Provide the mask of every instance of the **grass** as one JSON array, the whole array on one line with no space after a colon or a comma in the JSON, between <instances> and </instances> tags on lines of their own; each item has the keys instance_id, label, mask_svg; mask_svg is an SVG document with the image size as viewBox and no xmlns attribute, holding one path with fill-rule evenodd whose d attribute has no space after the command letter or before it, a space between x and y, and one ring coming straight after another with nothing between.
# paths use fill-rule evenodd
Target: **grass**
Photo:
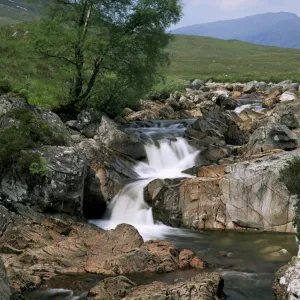
<instances>
[{"instance_id":1,"label":"grass","mask_svg":"<svg viewBox=\"0 0 300 300\"><path fill-rule=\"evenodd\" d=\"M185 85L177 79L191 80L196 78L227 82L259 80L277 82L288 79L300 82L300 50L263 46L237 41L228 41L205 37L176 35L166 50L170 55L170 66L159 71L166 77L165 82L157 84L148 94L154 97L171 93L174 89L181 90ZM68 92L68 82L64 79L70 77L71 72L54 61L40 59L32 52L29 39L30 32L35 23L21 23L0 28L0 80L9 80L14 89L12 92L27 96L29 103L42 107L55 108L65 100ZM16 31L17 35L13 36Z\"/></svg>"},{"instance_id":2,"label":"grass","mask_svg":"<svg viewBox=\"0 0 300 300\"><path fill-rule=\"evenodd\" d=\"M7 0L0 0L0 26L2 26L19 23L33 20L37 15L35 9L24 0L15 0L11 1Z\"/></svg>"},{"instance_id":3,"label":"grass","mask_svg":"<svg viewBox=\"0 0 300 300\"><path fill-rule=\"evenodd\" d=\"M206 37L194 36L174 35L174 41L168 46L167 50L170 55L171 63L167 69L162 70L162 73L172 78L193 79L191 78L211 79L228 82L257 80L277 82L288 79L300 82L300 50L264 46L233 40L229 41Z\"/></svg>"}]
</instances>

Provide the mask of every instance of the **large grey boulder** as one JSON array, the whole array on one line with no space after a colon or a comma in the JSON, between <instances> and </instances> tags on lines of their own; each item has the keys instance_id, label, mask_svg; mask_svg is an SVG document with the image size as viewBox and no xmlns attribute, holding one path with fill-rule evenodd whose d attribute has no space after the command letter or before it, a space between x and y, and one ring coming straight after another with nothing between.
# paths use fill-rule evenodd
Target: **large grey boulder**
<instances>
[{"instance_id":1,"label":"large grey boulder","mask_svg":"<svg viewBox=\"0 0 300 300\"><path fill-rule=\"evenodd\" d=\"M9 172L2 174L1 183L1 189L4 194L13 201L21 203L29 206L33 206L36 210L47 212L60 212L78 216L82 215L82 209L84 190L84 182L87 175L87 168L88 164L86 156L77 147L67 147L45 146L39 151L46 160L47 175L45 177L35 176L31 174L25 174L19 177L14 174Z\"/></svg>"},{"instance_id":2,"label":"large grey boulder","mask_svg":"<svg viewBox=\"0 0 300 300\"><path fill-rule=\"evenodd\" d=\"M198 90L205 85L205 81L204 80L196 79L190 84L190 87L195 90Z\"/></svg>"},{"instance_id":3,"label":"large grey boulder","mask_svg":"<svg viewBox=\"0 0 300 300\"><path fill-rule=\"evenodd\" d=\"M243 91L245 93L251 93L256 91L257 90L257 86L258 82L256 81L252 81L250 82L249 82L244 86Z\"/></svg>"},{"instance_id":4,"label":"large grey boulder","mask_svg":"<svg viewBox=\"0 0 300 300\"><path fill-rule=\"evenodd\" d=\"M295 101L297 99L297 95L293 92L287 91L283 93L280 97L281 98L279 98L281 102L288 102Z\"/></svg>"},{"instance_id":5,"label":"large grey boulder","mask_svg":"<svg viewBox=\"0 0 300 300\"><path fill-rule=\"evenodd\" d=\"M220 109L216 109L216 110L204 112L202 117L195 121L196 122L187 128L186 134L197 146L202 147L207 147L213 145L220 146L224 146L225 144L240 145L244 143L244 137L243 133L239 128L235 120L235 114L231 112L225 112Z\"/></svg>"},{"instance_id":6,"label":"large grey boulder","mask_svg":"<svg viewBox=\"0 0 300 300\"><path fill-rule=\"evenodd\" d=\"M268 156L264 156L225 166L201 166L196 178L188 179L157 179L149 183L145 188L144 192L146 201L152 206L154 219L170 226L200 229L249 229L284 232L294 232L293 219L295 214L294 208L297 198L291 195L280 178L280 170L284 168L288 161L296 157L300 157L300 150L290 151Z\"/></svg>"},{"instance_id":7,"label":"large grey boulder","mask_svg":"<svg viewBox=\"0 0 300 300\"><path fill-rule=\"evenodd\" d=\"M23 109L27 110L31 112L38 118L44 122L52 131L56 136L60 138L64 145L70 145L72 144L70 135L67 129L61 119L56 114L49 110L45 109L41 109L34 106L26 103L24 99L13 97L8 95L4 95L0 97L0 128L2 128L13 125L17 125L18 121L10 117L8 113L15 109Z\"/></svg>"},{"instance_id":8,"label":"large grey boulder","mask_svg":"<svg viewBox=\"0 0 300 300\"><path fill-rule=\"evenodd\" d=\"M145 152L143 143L142 143L135 138L126 133L118 128L117 124L108 118L107 116L103 115L100 125L97 130L97 134L95 137L96 140L101 143L106 147L110 149L129 156L135 159L145 158Z\"/></svg>"},{"instance_id":9,"label":"large grey boulder","mask_svg":"<svg viewBox=\"0 0 300 300\"><path fill-rule=\"evenodd\" d=\"M12 294L10 289L9 282L7 277L5 268L0 256L0 300L8 300L12 299L10 298ZM0 217L2 217L1 215L1 211L0 213Z\"/></svg>"},{"instance_id":10,"label":"large grey boulder","mask_svg":"<svg viewBox=\"0 0 300 300\"><path fill-rule=\"evenodd\" d=\"M246 149L247 153L251 155L276 149L288 150L292 150L298 147L298 141L297 137L287 126L279 124L273 124L271 123L256 129L250 137Z\"/></svg>"}]
</instances>

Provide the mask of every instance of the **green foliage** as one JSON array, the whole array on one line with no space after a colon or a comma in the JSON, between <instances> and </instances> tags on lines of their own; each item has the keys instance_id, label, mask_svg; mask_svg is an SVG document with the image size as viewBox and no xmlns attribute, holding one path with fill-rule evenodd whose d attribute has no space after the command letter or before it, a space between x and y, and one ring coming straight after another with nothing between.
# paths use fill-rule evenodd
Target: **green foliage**
<instances>
[{"instance_id":1,"label":"green foliage","mask_svg":"<svg viewBox=\"0 0 300 300\"><path fill-rule=\"evenodd\" d=\"M181 92L183 92L185 88L189 85L189 81L175 79L167 78L166 80L162 80L157 83L152 87L150 91L146 96L146 98L154 100L164 99L168 98L170 94L176 91Z\"/></svg>"},{"instance_id":2,"label":"green foliage","mask_svg":"<svg viewBox=\"0 0 300 300\"><path fill-rule=\"evenodd\" d=\"M46 17L42 18L31 31L29 37L33 47L43 59L53 61L69 70L63 77L63 82L68 82L69 88L69 104L84 108L98 104L99 108L104 108L108 112L107 105L112 109L119 106L118 102L125 94L137 101L139 96L154 83L158 67L167 63L167 56L164 50L171 38L170 34L165 33L165 30L173 24L179 21L181 14L181 5L179 0L118 0L110 1L88 0L73 1L72 0L48 2ZM110 111L110 115L115 114Z\"/></svg>"},{"instance_id":3,"label":"green foliage","mask_svg":"<svg viewBox=\"0 0 300 300\"><path fill-rule=\"evenodd\" d=\"M298 200L295 206L295 213L294 224L297 230L297 237L300 242L300 157L297 157L290 161L286 167L280 173L280 177L283 182L284 182L290 193L297 196Z\"/></svg>"},{"instance_id":4,"label":"green foliage","mask_svg":"<svg viewBox=\"0 0 300 300\"><path fill-rule=\"evenodd\" d=\"M45 158L41 157L40 157L39 161L35 162L32 162L29 167L30 173L34 175L38 175L44 177L47 175L47 170L46 166L48 161Z\"/></svg>"},{"instance_id":5,"label":"green foliage","mask_svg":"<svg viewBox=\"0 0 300 300\"><path fill-rule=\"evenodd\" d=\"M1 79L3 80L0 80L0 91L5 92L3 93L7 93L11 91L12 91L12 86L9 80L5 79Z\"/></svg>"},{"instance_id":6,"label":"green foliage","mask_svg":"<svg viewBox=\"0 0 300 300\"><path fill-rule=\"evenodd\" d=\"M0 151L0 170L8 168L15 172L22 173L30 172L32 174L43 176L47 175L45 167L46 163L45 159L41 157L39 153L32 151L35 149L43 145L64 145L64 138L51 130L51 128L32 112L26 109L18 108L11 111L4 116L7 120L13 120L12 126L6 127L0 129L0 142L1 146Z\"/></svg>"}]
</instances>

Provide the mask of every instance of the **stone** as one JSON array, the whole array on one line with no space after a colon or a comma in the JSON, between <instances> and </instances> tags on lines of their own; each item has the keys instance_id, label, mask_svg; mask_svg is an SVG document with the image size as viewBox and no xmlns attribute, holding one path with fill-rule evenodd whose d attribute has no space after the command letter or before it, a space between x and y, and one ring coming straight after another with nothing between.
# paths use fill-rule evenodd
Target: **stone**
<instances>
[{"instance_id":1,"label":"stone","mask_svg":"<svg viewBox=\"0 0 300 300\"><path fill-rule=\"evenodd\" d=\"M166 101L166 103L170 105L175 111L180 109L180 105L177 99L175 98L168 98Z\"/></svg>"},{"instance_id":2,"label":"stone","mask_svg":"<svg viewBox=\"0 0 300 300\"><path fill-rule=\"evenodd\" d=\"M126 296L127 296L131 289L136 286L136 284L124 276L116 276L118 277L114 277L106 278L95 287L90 290L88 294L88 300L109 300L122 299Z\"/></svg>"},{"instance_id":3,"label":"stone","mask_svg":"<svg viewBox=\"0 0 300 300\"><path fill-rule=\"evenodd\" d=\"M227 95L221 94L222 95L218 95L215 101L217 102L215 103L223 109L228 110L234 110L238 105L236 101L234 101L234 99Z\"/></svg>"},{"instance_id":4,"label":"stone","mask_svg":"<svg viewBox=\"0 0 300 300\"><path fill-rule=\"evenodd\" d=\"M256 129L250 137L246 149L247 153L251 155L276 149L290 150L298 148L298 142L297 137L287 126L279 124L269 124L267 125Z\"/></svg>"},{"instance_id":5,"label":"stone","mask_svg":"<svg viewBox=\"0 0 300 300\"><path fill-rule=\"evenodd\" d=\"M8 279L7 277L5 268L3 263L0 257L0 299L3 300L10 300L12 295L10 288Z\"/></svg>"},{"instance_id":6,"label":"stone","mask_svg":"<svg viewBox=\"0 0 300 300\"><path fill-rule=\"evenodd\" d=\"M131 108L125 107L127 108L124 108L121 115L122 117L126 117L130 115L130 114L134 112Z\"/></svg>"},{"instance_id":7,"label":"stone","mask_svg":"<svg viewBox=\"0 0 300 300\"><path fill-rule=\"evenodd\" d=\"M181 109L186 110L190 110L194 108L195 108L195 103L191 100L187 98L184 96L182 96L179 101L180 107Z\"/></svg>"},{"instance_id":8,"label":"stone","mask_svg":"<svg viewBox=\"0 0 300 300\"><path fill-rule=\"evenodd\" d=\"M129 156L135 159L145 158L145 152L143 144L133 137L118 128L118 126L111 120L107 117L103 115L102 118L101 123L98 129L97 128L97 133L96 140L105 145L106 147L118 152Z\"/></svg>"},{"instance_id":9,"label":"stone","mask_svg":"<svg viewBox=\"0 0 300 300\"><path fill-rule=\"evenodd\" d=\"M286 91L288 92L285 92L281 95L279 99L280 99L281 102L288 102L295 101L297 98L296 94L292 92Z\"/></svg>"},{"instance_id":10,"label":"stone","mask_svg":"<svg viewBox=\"0 0 300 300\"><path fill-rule=\"evenodd\" d=\"M246 160L225 166L201 166L198 173L200 177L188 179L157 179L151 182L145 187L144 194L145 199L152 208L154 219L170 226L199 229L237 229L260 230L284 232L294 232L293 221L296 197L290 195L280 177L280 171L293 157L300 157L300 149L289 152L282 152L260 157L250 157Z\"/></svg>"},{"instance_id":11,"label":"stone","mask_svg":"<svg viewBox=\"0 0 300 300\"><path fill-rule=\"evenodd\" d=\"M67 147L45 146L39 151L46 160L47 175L36 182L29 176L17 177L12 173L8 172L2 175L1 182L1 187L2 193L14 201L23 204L34 207L37 211L41 211L45 212L50 211L70 214L71 215L82 216L82 211L84 188L84 183L87 173L87 168L88 164L86 156L76 147Z\"/></svg>"},{"instance_id":12,"label":"stone","mask_svg":"<svg viewBox=\"0 0 300 300\"><path fill-rule=\"evenodd\" d=\"M284 300L288 299L291 300L295 300L300 298L300 251L298 257L294 257L289 264L283 267L276 273L276 277L273 289L275 296L275 300Z\"/></svg>"},{"instance_id":13,"label":"stone","mask_svg":"<svg viewBox=\"0 0 300 300\"><path fill-rule=\"evenodd\" d=\"M258 82L256 81L252 81L250 82L249 82L244 86L243 91L245 93L251 93L256 91L257 90L257 86Z\"/></svg>"},{"instance_id":14,"label":"stone","mask_svg":"<svg viewBox=\"0 0 300 300\"><path fill-rule=\"evenodd\" d=\"M89 292L88 300L111 300L115 299L134 300L159 300L182 299L197 299L201 300L212 299L225 299L225 295L223 291L224 285L224 279L216 272L203 272L194 277L171 285L161 282L153 282L147 285L143 285L135 287L135 284L127 278L123 276L105 279Z\"/></svg>"},{"instance_id":15,"label":"stone","mask_svg":"<svg viewBox=\"0 0 300 300\"><path fill-rule=\"evenodd\" d=\"M204 80L196 79L190 84L190 87L195 90L198 90L205 85L205 81Z\"/></svg>"}]
</instances>

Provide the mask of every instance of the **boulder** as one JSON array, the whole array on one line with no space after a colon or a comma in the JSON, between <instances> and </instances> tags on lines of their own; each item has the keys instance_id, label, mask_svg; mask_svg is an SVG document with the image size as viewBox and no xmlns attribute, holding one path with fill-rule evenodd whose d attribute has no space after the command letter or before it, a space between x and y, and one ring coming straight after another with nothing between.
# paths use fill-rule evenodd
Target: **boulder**
<instances>
[{"instance_id":1,"label":"boulder","mask_svg":"<svg viewBox=\"0 0 300 300\"><path fill-rule=\"evenodd\" d=\"M276 277L273 289L275 296L275 300L284 300L288 299L291 300L295 300L300 298L300 251L298 257L294 257L289 264L283 267L276 273Z\"/></svg>"},{"instance_id":2,"label":"boulder","mask_svg":"<svg viewBox=\"0 0 300 300\"><path fill-rule=\"evenodd\" d=\"M243 91L245 93L249 93L256 92L257 88L257 86L258 82L256 81L252 81L250 82L249 82L244 86Z\"/></svg>"},{"instance_id":3,"label":"boulder","mask_svg":"<svg viewBox=\"0 0 300 300\"><path fill-rule=\"evenodd\" d=\"M175 111L180 109L180 105L177 99L175 98L168 98L166 101L166 103L170 105Z\"/></svg>"},{"instance_id":4,"label":"boulder","mask_svg":"<svg viewBox=\"0 0 300 300\"><path fill-rule=\"evenodd\" d=\"M93 109L87 109L89 110L84 110L79 113L77 117L77 120L67 122L66 125L72 128L77 130L86 137L89 138L93 138L97 133L98 128L100 124L102 116L102 113Z\"/></svg>"},{"instance_id":5,"label":"boulder","mask_svg":"<svg viewBox=\"0 0 300 300\"><path fill-rule=\"evenodd\" d=\"M113 277L107 278L102 281L95 287L90 290L88 294L88 300L112 300L124 298L130 292L132 288L136 286L136 284L124 276L116 276L118 277Z\"/></svg>"},{"instance_id":6,"label":"boulder","mask_svg":"<svg viewBox=\"0 0 300 300\"><path fill-rule=\"evenodd\" d=\"M191 100L187 98L184 96L182 96L179 101L180 107L181 109L186 110L190 110L194 108L195 108L195 103Z\"/></svg>"},{"instance_id":7,"label":"boulder","mask_svg":"<svg viewBox=\"0 0 300 300\"><path fill-rule=\"evenodd\" d=\"M149 300L190 299L197 299L201 300L208 299L225 299L225 295L223 291L224 285L224 281L218 273L214 272L203 272L192 278L171 285L161 282L154 282L150 284L136 287L135 283L123 276L117 276L119 277L105 279L89 292L88 296L88 300L112 300L116 299L133 300L139 299L140 300Z\"/></svg>"},{"instance_id":8,"label":"boulder","mask_svg":"<svg viewBox=\"0 0 300 300\"><path fill-rule=\"evenodd\" d=\"M103 115L100 126L97 130L97 134L95 138L96 140L104 145L108 148L136 159L145 158L145 152L143 144L133 137L118 128L118 126L111 120L107 117Z\"/></svg>"},{"instance_id":9,"label":"boulder","mask_svg":"<svg viewBox=\"0 0 300 300\"><path fill-rule=\"evenodd\" d=\"M0 257L0 299L3 300L10 300L12 295L10 288L8 279L7 277L5 268L3 263ZM1 215L1 211L0 214L1 218L2 217Z\"/></svg>"},{"instance_id":10,"label":"boulder","mask_svg":"<svg viewBox=\"0 0 300 300\"><path fill-rule=\"evenodd\" d=\"M30 208L14 202L2 196L0 202L0 254L7 269L12 286L17 290L38 286L42 280L51 278L57 274L74 273L89 273L114 276L126 274L150 272L160 273L173 271L182 267L179 261L180 252L171 243L164 241L149 241L145 243L139 233L132 225L120 224L113 230L105 231L93 225L77 223L68 218L64 220L58 215L52 216L39 214ZM205 267L203 261L192 253L189 263L190 267L198 269Z\"/></svg>"},{"instance_id":11,"label":"boulder","mask_svg":"<svg viewBox=\"0 0 300 300\"><path fill-rule=\"evenodd\" d=\"M204 112L202 117L195 121L196 122L187 128L186 135L195 143L200 147L206 147L214 145L217 146L223 146L226 144L239 145L243 144L244 140L244 136L242 132L235 121L235 117L234 113L221 111L220 109L212 111Z\"/></svg>"},{"instance_id":12,"label":"boulder","mask_svg":"<svg viewBox=\"0 0 300 300\"><path fill-rule=\"evenodd\" d=\"M39 151L46 160L46 165L47 173L45 177L33 177L30 173L21 177L9 172L2 174L1 183L1 189L3 194L14 201L20 203L33 207L37 210L46 212L48 211L65 213L78 216L82 216L82 209L84 189L84 183L87 173L87 166L88 164L86 156L76 147L67 147L45 146Z\"/></svg>"},{"instance_id":13,"label":"boulder","mask_svg":"<svg viewBox=\"0 0 300 300\"><path fill-rule=\"evenodd\" d=\"M222 108L222 109L229 110L234 110L238 105L236 101L234 101L234 99L227 95L221 94L216 97L216 104Z\"/></svg>"},{"instance_id":14,"label":"boulder","mask_svg":"<svg viewBox=\"0 0 300 300\"><path fill-rule=\"evenodd\" d=\"M281 102L289 102L293 101L297 99L297 95L296 94L292 92L287 91L285 92L281 95L279 99L280 99Z\"/></svg>"},{"instance_id":15,"label":"boulder","mask_svg":"<svg viewBox=\"0 0 300 300\"><path fill-rule=\"evenodd\" d=\"M198 90L205 85L205 81L204 80L196 79L190 84L191 89Z\"/></svg>"},{"instance_id":16,"label":"boulder","mask_svg":"<svg viewBox=\"0 0 300 300\"><path fill-rule=\"evenodd\" d=\"M154 219L170 226L200 229L244 229L289 232L294 232L293 222L296 197L291 196L280 178L280 171L288 162L296 156L300 156L300 149L290 152L284 152L263 157L259 157L226 166L201 166L198 172L198 177L190 179L157 179L149 183L144 190L145 199L152 207Z\"/></svg>"},{"instance_id":17,"label":"boulder","mask_svg":"<svg viewBox=\"0 0 300 300\"><path fill-rule=\"evenodd\" d=\"M250 137L246 149L247 153L251 155L254 154L269 151L275 149L292 150L298 147L298 142L297 137L287 126L279 124L266 124L268 125L256 129Z\"/></svg>"}]
</instances>

